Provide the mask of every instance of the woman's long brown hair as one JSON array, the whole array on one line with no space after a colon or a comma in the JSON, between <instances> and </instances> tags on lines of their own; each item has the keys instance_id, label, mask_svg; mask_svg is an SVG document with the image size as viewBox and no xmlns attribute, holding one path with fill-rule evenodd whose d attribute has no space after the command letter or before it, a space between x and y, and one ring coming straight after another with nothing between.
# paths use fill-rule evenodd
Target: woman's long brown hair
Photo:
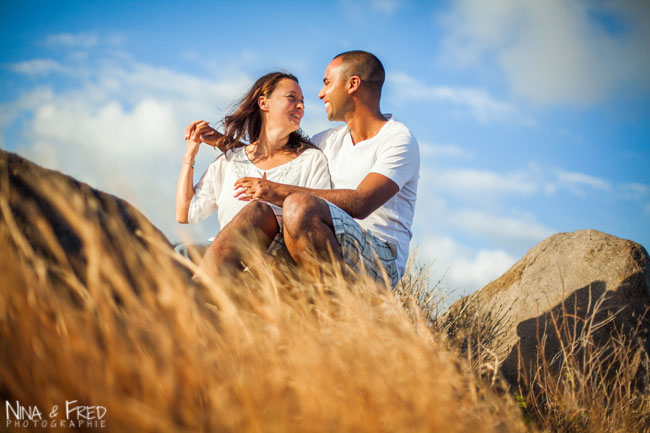
<instances>
[{"instance_id":1,"label":"woman's long brown hair","mask_svg":"<svg viewBox=\"0 0 650 433\"><path fill-rule=\"evenodd\" d=\"M233 113L226 116L221 123L223 127L223 135L218 141L216 147L226 152L231 149L245 145L245 142L252 143L258 140L262 125L262 118L258 103L259 96L269 97L281 79L290 79L298 83L298 79L290 73L274 72L265 75L258 79L245 96L235 108ZM290 151L298 154L307 148L314 146L300 129L291 133L285 148Z\"/></svg>"}]
</instances>

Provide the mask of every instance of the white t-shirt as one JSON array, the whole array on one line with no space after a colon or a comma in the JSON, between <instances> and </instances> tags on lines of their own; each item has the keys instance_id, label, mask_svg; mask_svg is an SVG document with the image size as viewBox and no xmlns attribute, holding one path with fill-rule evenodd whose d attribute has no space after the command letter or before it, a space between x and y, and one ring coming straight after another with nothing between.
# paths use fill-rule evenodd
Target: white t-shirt
<instances>
[{"instance_id":1,"label":"white t-shirt","mask_svg":"<svg viewBox=\"0 0 650 433\"><path fill-rule=\"evenodd\" d=\"M312 142L322 150L329 162L332 189L356 189L363 179L371 172L386 176L398 185L400 191L365 219L356 221L365 229L371 230L372 234L385 241L392 242L397 245L397 256L396 263L400 278L404 273L409 250L409 243L412 236L411 226L413 221L420 167L419 149L417 141L405 125L393 119L391 115L385 115L389 120L375 136L353 145L349 128L345 125L327 130L312 137Z\"/></svg>"},{"instance_id":2,"label":"white t-shirt","mask_svg":"<svg viewBox=\"0 0 650 433\"><path fill-rule=\"evenodd\" d=\"M201 221L217 210L221 229L249 202L241 201L233 197L235 192L234 185L237 179L244 177L254 177L261 178L265 172L268 180L279 183L318 189L329 189L331 185L327 159L321 151L313 148L307 149L295 159L276 167L266 170L259 169L248 159L244 147L238 147L218 156L210 165L194 188L195 192L190 204L188 222L193 223Z\"/></svg>"}]
</instances>

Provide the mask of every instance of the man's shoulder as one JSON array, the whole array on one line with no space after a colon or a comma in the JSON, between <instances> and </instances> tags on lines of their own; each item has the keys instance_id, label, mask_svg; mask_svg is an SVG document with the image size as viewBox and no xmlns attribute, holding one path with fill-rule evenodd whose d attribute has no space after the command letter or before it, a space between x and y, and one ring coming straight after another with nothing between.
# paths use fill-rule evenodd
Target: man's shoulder
<instances>
[{"instance_id":1,"label":"man's shoulder","mask_svg":"<svg viewBox=\"0 0 650 433\"><path fill-rule=\"evenodd\" d=\"M401 149L413 155L419 154L419 145L415 137L409 128L403 123L392 117L391 118L382 131L382 137L379 143L379 152L392 152L396 149Z\"/></svg>"},{"instance_id":2,"label":"man's shoulder","mask_svg":"<svg viewBox=\"0 0 650 433\"><path fill-rule=\"evenodd\" d=\"M392 137L398 137L406 139L415 143L418 143L410 129L403 123L397 120L391 116L387 124L387 136Z\"/></svg>"}]
</instances>

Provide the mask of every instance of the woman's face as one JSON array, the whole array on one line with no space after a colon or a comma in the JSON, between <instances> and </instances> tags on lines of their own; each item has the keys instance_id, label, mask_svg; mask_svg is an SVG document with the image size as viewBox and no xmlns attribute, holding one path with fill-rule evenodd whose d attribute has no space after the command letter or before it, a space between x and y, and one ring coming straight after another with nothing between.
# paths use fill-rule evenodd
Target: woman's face
<instances>
[{"instance_id":1,"label":"woman's face","mask_svg":"<svg viewBox=\"0 0 650 433\"><path fill-rule=\"evenodd\" d=\"M267 112L266 116L267 126L273 129L280 128L288 134L299 129L301 120L304 115L304 101L302 92L298 83L291 79L283 78L276 85L274 90L264 101L261 105L262 110Z\"/></svg>"}]
</instances>

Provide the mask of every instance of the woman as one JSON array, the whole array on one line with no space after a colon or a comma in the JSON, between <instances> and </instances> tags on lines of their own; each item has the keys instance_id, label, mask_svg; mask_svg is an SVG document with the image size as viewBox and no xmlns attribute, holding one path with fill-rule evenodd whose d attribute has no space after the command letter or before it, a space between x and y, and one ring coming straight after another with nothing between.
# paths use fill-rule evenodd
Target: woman
<instances>
[{"instance_id":1,"label":"woman","mask_svg":"<svg viewBox=\"0 0 650 433\"><path fill-rule=\"evenodd\" d=\"M297 78L291 74L276 72L259 78L231 115L226 116L222 122L224 133L220 135L204 121L193 122L186 130L186 149L177 188L176 205L176 218L179 223L198 222L217 211L222 230L247 203L238 198L242 193L234 190L235 181L243 177L258 177L281 183L320 189L331 188L326 157L302 135L299 129L301 120L304 115L304 100ZM193 173L194 161L201 142L216 146L224 152L208 168L194 188ZM281 208L268 203L278 218L278 224L281 232Z\"/></svg>"}]
</instances>

